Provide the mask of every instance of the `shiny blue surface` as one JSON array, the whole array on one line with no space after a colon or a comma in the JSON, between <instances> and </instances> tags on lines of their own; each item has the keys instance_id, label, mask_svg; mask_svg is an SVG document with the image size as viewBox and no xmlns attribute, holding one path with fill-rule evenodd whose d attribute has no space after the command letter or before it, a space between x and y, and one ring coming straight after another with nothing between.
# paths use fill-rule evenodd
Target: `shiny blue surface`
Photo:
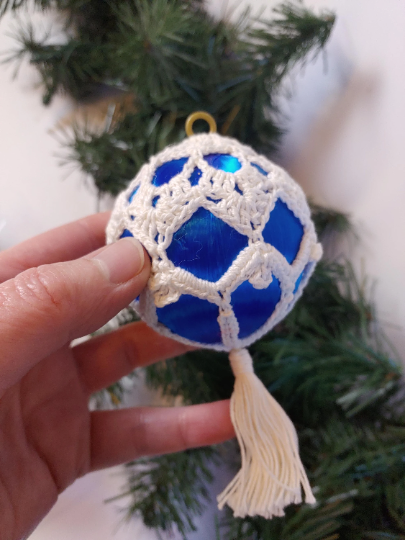
<instances>
[{"instance_id":1,"label":"shiny blue surface","mask_svg":"<svg viewBox=\"0 0 405 540\"><path fill-rule=\"evenodd\" d=\"M294 294L296 293L303 278L306 277L307 274L311 267L313 263L308 263L298 278L296 282L294 290Z\"/></svg>"},{"instance_id":2,"label":"shiny blue surface","mask_svg":"<svg viewBox=\"0 0 405 540\"><path fill-rule=\"evenodd\" d=\"M151 183L157 187L169 182L172 178L181 172L188 159L187 157L178 159L172 160L163 164L156 169Z\"/></svg>"},{"instance_id":3,"label":"shiny blue surface","mask_svg":"<svg viewBox=\"0 0 405 540\"><path fill-rule=\"evenodd\" d=\"M303 278L305 269L304 270L299 276L295 284L295 287L293 292L294 294L296 293Z\"/></svg>"},{"instance_id":4,"label":"shiny blue surface","mask_svg":"<svg viewBox=\"0 0 405 540\"><path fill-rule=\"evenodd\" d=\"M168 257L175 266L183 268L199 278L214 282L218 280L226 271L242 249L248 246L248 238L238 232L204 208L200 207L182 227L174 233L172 241L166 252Z\"/></svg>"},{"instance_id":5,"label":"shiny blue surface","mask_svg":"<svg viewBox=\"0 0 405 540\"><path fill-rule=\"evenodd\" d=\"M256 289L247 281L243 282L231 295L231 303L235 314L239 324L239 338L242 339L247 337L263 326L272 314L281 297L281 290L280 283L273 275L273 280L267 289Z\"/></svg>"},{"instance_id":6,"label":"shiny blue surface","mask_svg":"<svg viewBox=\"0 0 405 540\"><path fill-rule=\"evenodd\" d=\"M124 229L122 234L120 235L119 239L126 237L133 237L133 235L128 229Z\"/></svg>"},{"instance_id":7,"label":"shiny blue surface","mask_svg":"<svg viewBox=\"0 0 405 540\"><path fill-rule=\"evenodd\" d=\"M189 179L191 186L194 186L198 184L199 180L202 175L202 171L199 168L195 167Z\"/></svg>"},{"instance_id":8,"label":"shiny blue surface","mask_svg":"<svg viewBox=\"0 0 405 540\"><path fill-rule=\"evenodd\" d=\"M152 206L155 207L156 207L156 205L160 197L161 196L155 196L152 200Z\"/></svg>"},{"instance_id":9,"label":"shiny blue surface","mask_svg":"<svg viewBox=\"0 0 405 540\"><path fill-rule=\"evenodd\" d=\"M252 162L251 165L255 167L255 168L260 171L259 172L265 176L269 175L268 174L261 166L257 164Z\"/></svg>"},{"instance_id":10,"label":"shiny blue surface","mask_svg":"<svg viewBox=\"0 0 405 540\"><path fill-rule=\"evenodd\" d=\"M131 203L135 195L139 189L139 186L137 186L132 192L128 199L129 202Z\"/></svg>"},{"instance_id":11,"label":"shiny blue surface","mask_svg":"<svg viewBox=\"0 0 405 540\"><path fill-rule=\"evenodd\" d=\"M285 203L278 199L271 213L268 221L263 230L263 238L266 243L270 244L283 254L287 261L291 264L296 257L299 250L304 231L302 224Z\"/></svg>"},{"instance_id":12,"label":"shiny blue surface","mask_svg":"<svg viewBox=\"0 0 405 540\"><path fill-rule=\"evenodd\" d=\"M219 325L217 320L219 313L219 307L209 302L190 295L182 295L177 302L156 309L158 320L170 330L174 333L190 340L202 343L209 344L221 343L221 334Z\"/></svg>"},{"instance_id":13,"label":"shiny blue surface","mask_svg":"<svg viewBox=\"0 0 405 540\"><path fill-rule=\"evenodd\" d=\"M213 154L209 154L204 156L204 160L211 166L219 170L223 170L224 171L233 173L237 171L241 168L241 164L237 158L233 156L226 154L219 154L215 153Z\"/></svg>"}]
</instances>

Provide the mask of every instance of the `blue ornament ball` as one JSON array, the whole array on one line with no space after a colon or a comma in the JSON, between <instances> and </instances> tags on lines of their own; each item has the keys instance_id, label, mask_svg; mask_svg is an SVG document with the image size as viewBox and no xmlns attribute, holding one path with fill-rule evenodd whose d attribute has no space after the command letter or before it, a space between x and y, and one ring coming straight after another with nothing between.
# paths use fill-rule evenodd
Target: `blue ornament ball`
<instances>
[{"instance_id":1,"label":"blue ornament ball","mask_svg":"<svg viewBox=\"0 0 405 540\"><path fill-rule=\"evenodd\" d=\"M193 136L176 145L168 147L145 164L126 190L118 196L107 230L107 241L112 242L127 235L137 237L151 256L152 273L147 287L134 302L135 309L146 322L160 333L186 343L226 351L246 347L274 327L292 308L301 293L322 253L303 191L284 170L238 141L212 133Z\"/></svg>"}]
</instances>

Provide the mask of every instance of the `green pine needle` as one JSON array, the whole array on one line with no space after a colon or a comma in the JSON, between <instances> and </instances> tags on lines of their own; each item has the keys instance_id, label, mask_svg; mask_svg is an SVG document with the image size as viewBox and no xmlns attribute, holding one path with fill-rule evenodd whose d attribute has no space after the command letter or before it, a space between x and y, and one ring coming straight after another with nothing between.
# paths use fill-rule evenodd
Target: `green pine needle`
<instances>
[{"instance_id":1,"label":"green pine needle","mask_svg":"<svg viewBox=\"0 0 405 540\"><path fill-rule=\"evenodd\" d=\"M276 10L274 20L256 22L247 12L236 22L214 20L202 7L201 2L173 0L120 0L116 3L105 0L58 0L37 2L40 9L52 7L65 12L66 42L54 44L50 36L36 38L32 27L23 28L17 38L19 47L13 59L27 55L31 63L36 66L41 76L44 90L43 102L49 104L56 92L64 91L79 101L96 100L105 96L124 92L133 96L135 113L131 113L104 133L76 133L70 145L70 158L80 164L84 172L92 176L100 192L118 193L133 177L145 161L157 151L184 138L184 123L187 116L195 110L206 110L215 116L220 131L249 144L259 151L268 153L275 147L283 131L275 98L282 79L294 65L316 55L324 46L333 26L334 18L329 12L317 16L299 4L286 3ZM3 2L3 10L22 7L26 2ZM152 122L152 134L148 128Z\"/></svg>"},{"instance_id":2,"label":"green pine needle","mask_svg":"<svg viewBox=\"0 0 405 540\"><path fill-rule=\"evenodd\" d=\"M177 529L185 540L188 533L196 530L192 518L201 514L210 498L208 488L208 484L213 481L212 464L218 463L218 456L216 450L209 448L188 450L179 454L143 459L127 464L127 482L122 494L110 500L115 500L125 497L131 496L131 503L126 512L128 519L134 515L140 515L147 527L169 532Z\"/></svg>"}]
</instances>

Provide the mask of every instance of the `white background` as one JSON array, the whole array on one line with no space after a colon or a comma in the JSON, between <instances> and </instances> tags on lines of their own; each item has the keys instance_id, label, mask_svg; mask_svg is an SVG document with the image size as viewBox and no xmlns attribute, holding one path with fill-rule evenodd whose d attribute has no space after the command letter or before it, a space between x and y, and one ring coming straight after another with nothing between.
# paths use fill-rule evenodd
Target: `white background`
<instances>
[{"instance_id":1,"label":"white background","mask_svg":"<svg viewBox=\"0 0 405 540\"><path fill-rule=\"evenodd\" d=\"M348 252L360 274L367 274L375 284L375 297L380 319L401 357L405 360L405 290L402 284L405 273L405 255L403 235L405 231L405 53L405 2L397 0L307 0L306 5L316 8L332 8L337 14L338 20L327 48L327 57L296 71L284 90L293 94L292 100L282 102L289 131L280 150L279 160L314 199L350 213L357 227L360 241ZM96 194L89 181L78 171L60 167L64 151L55 136L50 133L57 123L73 106L66 98L57 97L47 109L42 106L35 70L24 64L16 80L12 80L13 67L0 66L0 249L6 248L33 235L93 212L97 209ZM120 527L122 517L113 504L102 504L104 499L117 493L124 480L120 469L92 474L77 482L62 495L56 506L32 536L30 540L109 540L153 540L156 534L146 530L138 520ZM0 24L0 53L8 52L14 45L10 32L16 26L9 16ZM213 539L212 518L209 514L202 519L199 532L192 539ZM224 11L224 2L210 0L210 9L219 15ZM255 10L264 4L268 9L277 3L272 1L257 0L251 3Z\"/></svg>"}]
</instances>

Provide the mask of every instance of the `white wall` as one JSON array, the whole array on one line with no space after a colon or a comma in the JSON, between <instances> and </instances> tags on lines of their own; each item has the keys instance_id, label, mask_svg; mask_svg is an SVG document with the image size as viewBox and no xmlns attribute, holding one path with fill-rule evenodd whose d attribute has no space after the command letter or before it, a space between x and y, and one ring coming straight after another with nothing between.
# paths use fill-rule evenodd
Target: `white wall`
<instances>
[{"instance_id":1,"label":"white wall","mask_svg":"<svg viewBox=\"0 0 405 540\"><path fill-rule=\"evenodd\" d=\"M405 271L405 243L402 236L405 231L405 154L404 150L405 128L405 37L405 3L396 0L306 0L304 5L316 9L328 9L337 13L337 21L327 48L327 55L319 57L317 61L296 72L285 88L285 94L292 92L293 98L284 103L283 111L289 118L289 131L280 150L280 161L303 186L307 194L317 201L350 213L359 235L359 242L349 250L346 245L344 252L352 261L360 276L368 275L370 285L375 284L374 295L380 320L403 362L405 361L405 289L401 286ZM224 4L232 11L236 5L235 16L248 4L256 14L265 5L265 16L277 2L273 0L225 1L210 0L209 4L216 14L223 14Z\"/></svg>"},{"instance_id":2,"label":"white wall","mask_svg":"<svg viewBox=\"0 0 405 540\"><path fill-rule=\"evenodd\" d=\"M0 66L0 116L1 120L0 143L0 222L5 221L5 225L0 234L0 249L4 249L29 237L53 227L94 212L96 208L95 190L83 182L82 175L77 172L71 172L72 168L61 168L59 165L63 158L65 150L61 147L55 136L50 133L57 121L71 109L71 103L65 98L57 97L49 108L42 106L40 90L35 87L38 82L37 75L33 68L23 63L16 80L11 79L16 67L14 63ZM0 55L8 51L16 45L8 34L14 26L9 17L5 17L0 26Z\"/></svg>"},{"instance_id":3,"label":"white wall","mask_svg":"<svg viewBox=\"0 0 405 540\"><path fill-rule=\"evenodd\" d=\"M380 316L391 339L405 360L405 289L401 286L405 270L404 234L405 230L405 158L404 141L405 119L405 37L405 2L394 0L309 0L305 3L316 8L327 7L336 11L338 20L328 47L326 72L322 57L295 75L285 89L294 92L294 97L284 104L284 112L289 118L289 132L280 151L280 160L304 187L307 193L319 201L351 213L361 239L350 254L358 271L362 268L376 283L375 297ZM72 106L64 98L57 98L50 108L43 108L40 101L40 91L34 89L35 72L25 65L16 81L11 80L12 69L0 68L0 117L3 125L0 134L0 222L5 219L5 226L0 233L0 250L47 229L95 211L96 199L94 191L77 170L67 177L67 170L59 167L61 148L49 131ZM104 471L80 481L67 491L45 521L32 536L32 540L85 538L89 540L116 539L152 539L156 536L135 522L113 535L120 518L111 506L102 506L99 501L117 492L121 479ZM0 53L10 49L12 42L6 34L11 26L7 17L0 26ZM212 12L221 13L225 2L209 1ZM275 5L275 1L251 0L254 7ZM211 535L205 528L195 538L207 539ZM234 5L245 5L235 0Z\"/></svg>"},{"instance_id":4,"label":"white wall","mask_svg":"<svg viewBox=\"0 0 405 540\"><path fill-rule=\"evenodd\" d=\"M318 0L310 5L329 5L337 11L338 19L329 47L327 83L319 67L314 66L307 70L292 104L292 130L285 143L294 140L294 148L287 151L289 168L308 193L320 201L351 213L360 235L360 241L350 253L359 273L363 270L376 283L375 298L380 318L389 337L397 348L401 358L405 361L405 290L401 283L405 273L405 213L403 209L405 201L405 102L404 98L405 76L404 52L405 3L394 0L331 0L327 2ZM319 91L312 95L311 87L330 86L335 77L335 91L317 102ZM313 121L303 126L307 121L306 110L314 110ZM295 134L301 128L300 139Z\"/></svg>"}]
</instances>

